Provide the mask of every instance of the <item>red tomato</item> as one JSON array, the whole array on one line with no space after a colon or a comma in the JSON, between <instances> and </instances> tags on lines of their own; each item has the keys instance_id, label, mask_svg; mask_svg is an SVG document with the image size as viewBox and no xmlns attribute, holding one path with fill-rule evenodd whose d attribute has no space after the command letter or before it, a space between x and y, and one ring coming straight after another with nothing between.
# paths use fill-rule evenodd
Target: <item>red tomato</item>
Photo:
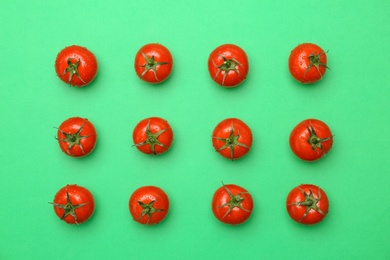
<instances>
[{"instance_id":1,"label":"red tomato","mask_svg":"<svg viewBox=\"0 0 390 260\"><path fill-rule=\"evenodd\" d=\"M95 77L97 73L98 67L97 60L94 54L84 47L73 45L65 48L59 52L56 58L55 65L55 69L58 77L64 82L76 87L82 87L92 82Z\"/></svg>"},{"instance_id":2,"label":"red tomato","mask_svg":"<svg viewBox=\"0 0 390 260\"><path fill-rule=\"evenodd\" d=\"M152 117L141 120L134 129L133 134L133 138L134 144L138 150L146 154L152 154L156 155L161 154L167 151L170 147L173 141L173 132L168 122L164 119L157 117Z\"/></svg>"},{"instance_id":3,"label":"red tomato","mask_svg":"<svg viewBox=\"0 0 390 260\"><path fill-rule=\"evenodd\" d=\"M298 124L292 131L289 139L290 147L294 154L301 159L307 161L314 161L319 159L323 157L332 148L333 140L333 136L329 127L323 122L319 120L315 119L306 119Z\"/></svg>"},{"instance_id":4,"label":"red tomato","mask_svg":"<svg viewBox=\"0 0 390 260\"><path fill-rule=\"evenodd\" d=\"M224 87L229 88L237 86L243 82L246 78L248 73L249 67L248 59L246 54L243 49L238 46L231 44L225 44L218 47L212 51L209 57L208 62L208 69L211 77L215 82Z\"/></svg>"},{"instance_id":5,"label":"red tomato","mask_svg":"<svg viewBox=\"0 0 390 260\"><path fill-rule=\"evenodd\" d=\"M224 223L234 225L240 224L244 222L249 218L252 213L253 208L254 204L251 194L245 189L239 186L232 184L223 184L220 188L216 190L212 199L211 207L214 214L217 219Z\"/></svg>"},{"instance_id":6,"label":"red tomato","mask_svg":"<svg viewBox=\"0 0 390 260\"><path fill-rule=\"evenodd\" d=\"M150 225L158 224L160 222L165 219L169 209L169 200L167 195L161 188L154 186L143 186L134 191L129 200L129 207L130 213L135 221L141 224Z\"/></svg>"},{"instance_id":7,"label":"red tomato","mask_svg":"<svg viewBox=\"0 0 390 260\"><path fill-rule=\"evenodd\" d=\"M322 221L328 212L329 204L328 198L326 194L322 189L317 186L309 184L303 184L298 186L291 190L287 197L286 203L287 211L291 218L295 221L299 223L309 225L318 223Z\"/></svg>"},{"instance_id":8,"label":"red tomato","mask_svg":"<svg viewBox=\"0 0 390 260\"><path fill-rule=\"evenodd\" d=\"M212 143L216 151L224 157L232 160L237 159L242 157L248 153L251 147L253 138L251 129L242 121L236 118L227 118L219 123L215 128L212 135Z\"/></svg>"},{"instance_id":9,"label":"red tomato","mask_svg":"<svg viewBox=\"0 0 390 260\"><path fill-rule=\"evenodd\" d=\"M92 215L94 211L95 205L93 196L89 190L83 187L76 185L67 185L60 189L55 196L52 204L54 205L54 210L57 216L62 220L69 224L79 224L83 223L89 219Z\"/></svg>"},{"instance_id":10,"label":"red tomato","mask_svg":"<svg viewBox=\"0 0 390 260\"><path fill-rule=\"evenodd\" d=\"M137 53L135 58L134 65L136 73L141 79L145 81L153 84L160 83L166 80L170 75L172 71L173 63L173 59L171 54L169 50L164 46L160 44L154 43L143 45Z\"/></svg>"},{"instance_id":11,"label":"red tomato","mask_svg":"<svg viewBox=\"0 0 390 260\"><path fill-rule=\"evenodd\" d=\"M75 157L82 157L87 155L92 152L95 147L97 139L97 134L94 126L88 119L79 117L73 117L66 120L59 126L56 139L57 139L61 149L64 153L70 156Z\"/></svg>"},{"instance_id":12,"label":"red tomato","mask_svg":"<svg viewBox=\"0 0 390 260\"><path fill-rule=\"evenodd\" d=\"M289 70L294 79L304 84L308 84L316 82L322 78L325 74L327 66L327 58L326 54L323 49L316 45L311 43L304 43L299 45L291 51L289 58L288 63Z\"/></svg>"}]
</instances>

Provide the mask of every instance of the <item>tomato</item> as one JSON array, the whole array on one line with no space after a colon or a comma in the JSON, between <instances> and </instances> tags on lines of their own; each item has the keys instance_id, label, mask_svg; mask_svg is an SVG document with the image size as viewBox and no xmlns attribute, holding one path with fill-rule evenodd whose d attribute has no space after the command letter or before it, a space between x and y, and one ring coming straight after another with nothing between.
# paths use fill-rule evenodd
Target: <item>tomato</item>
<instances>
[{"instance_id":1,"label":"tomato","mask_svg":"<svg viewBox=\"0 0 390 260\"><path fill-rule=\"evenodd\" d=\"M160 83L166 80L170 75L172 71L173 63L173 59L171 54L169 50L164 46L160 44L156 43L150 43L152 44L147 44L140 48L135 57L134 65L136 73L141 79L149 83L155 84Z\"/></svg>"},{"instance_id":2,"label":"tomato","mask_svg":"<svg viewBox=\"0 0 390 260\"><path fill-rule=\"evenodd\" d=\"M299 223L308 225L315 224L320 222L324 219L328 212L329 204L328 198L325 192L319 187L314 185L308 184L301 184L290 191L287 197L286 204L287 211L291 218L295 221Z\"/></svg>"},{"instance_id":3,"label":"tomato","mask_svg":"<svg viewBox=\"0 0 390 260\"><path fill-rule=\"evenodd\" d=\"M164 153L169 149L173 141L173 132L168 122L164 119L157 117L150 117L142 120L138 123L134 129L133 134L133 138L134 144L138 150L146 154L151 154L156 155Z\"/></svg>"},{"instance_id":4,"label":"tomato","mask_svg":"<svg viewBox=\"0 0 390 260\"><path fill-rule=\"evenodd\" d=\"M217 189L213 196L211 205L213 213L218 220L224 223L234 225L240 224L244 222L251 216L254 205L253 199L250 193L245 189L237 185L233 184L224 185Z\"/></svg>"},{"instance_id":5,"label":"tomato","mask_svg":"<svg viewBox=\"0 0 390 260\"><path fill-rule=\"evenodd\" d=\"M66 185L57 192L52 203L54 207L54 211L59 218L69 224L80 224L86 222L93 214L95 207L94 199L92 193L87 189L81 186L75 185Z\"/></svg>"},{"instance_id":6,"label":"tomato","mask_svg":"<svg viewBox=\"0 0 390 260\"><path fill-rule=\"evenodd\" d=\"M248 125L245 124L242 120L235 118L227 118L219 123L215 128L212 134L212 143L216 151L224 157L232 160L237 159L242 157L248 153L251 147L253 138L252 137L252 132Z\"/></svg>"},{"instance_id":7,"label":"tomato","mask_svg":"<svg viewBox=\"0 0 390 260\"><path fill-rule=\"evenodd\" d=\"M154 186L144 186L135 190L130 197L129 202L129 207L130 213L135 221L141 224L150 225L157 224L164 220L168 213L169 207L169 200L167 195L161 188Z\"/></svg>"},{"instance_id":8,"label":"tomato","mask_svg":"<svg viewBox=\"0 0 390 260\"><path fill-rule=\"evenodd\" d=\"M243 82L246 78L248 73L249 67L248 59L246 54L244 50L237 46L233 44L223 44L212 51L209 57L208 62L208 69L211 77L215 82L224 87L229 88L237 86Z\"/></svg>"},{"instance_id":9,"label":"tomato","mask_svg":"<svg viewBox=\"0 0 390 260\"><path fill-rule=\"evenodd\" d=\"M79 117L72 117L62 122L58 129L57 136L56 138L62 151L66 154L73 157L82 157L87 155L92 152L96 145L97 138L97 134L94 126L88 119Z\"/></svg>"},{"instance_id":10,"label":"tomato","mask_svg":"<svg viewBox=\"0 0 390 260\"><path fill-rule=\"evenodd\" d=\"M94 54L90 51L87 48L75 45L73 45L65 48L59 52L56 58L55 63L55 69L58 77L64 82L70 85L70 86L81 87L85 86L93 81L97 74L98 66L97 60Z\"/></svg>"},{"instance_id":11,"label":"tomato","mask_svg":"<svg viewBox=\"0 0 390 260\"><path fill-rule=\"evenodd\" d=\"M294 154L299 158L306 161L314 161L319 159L323 157L332 148L333 140L333 136L329 127L323 122L319 120L315 119L306 119L298 124L292 131L289 139L290 147Z\"/></svg>"},{"instance_id":12,"label":"tomato","mask_svg":"<svg viewBox=\"0 0 390 260\"><path fill-rule=\"evenodd\" d=\"M298 81L305 84L310 84L316 82L322 78L325 74L327 68L327 58L326 54L321 47L315 44L309 43L300 44L291 51L288 62L289 71L293 78Z\"/></svg>"}]
</instances>

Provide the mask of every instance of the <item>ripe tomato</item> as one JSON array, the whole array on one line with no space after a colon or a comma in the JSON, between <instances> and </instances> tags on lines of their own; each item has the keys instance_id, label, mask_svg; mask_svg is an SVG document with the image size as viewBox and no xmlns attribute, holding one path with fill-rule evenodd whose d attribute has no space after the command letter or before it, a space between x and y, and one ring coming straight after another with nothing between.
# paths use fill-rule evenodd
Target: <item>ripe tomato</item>
<instances>
[{"instance_id":1,"label":"ripe tomato","mask_svg":"<svg viewBox=\"0 0 390 260\"><path fill-rule=\"evenodd\" d=\"M223 44L212 51L209 57L208 62L208 69L211 77L215 82L224 87L229 88L237 86L243 82L247 76L249 68L248 58L244 50L238 46L231 44Z\"/></svg>"},{"instance_id":2,"label":"ripe tomato","mask_svg":"<svg viewBox=\"0 0 390 260\"><path fill-rule=\"evenodd\" d=\"M92 215L94 211L95 205L93 196L91 192L87 189L83 187L76 185L66 185L57 192L52 203L54 207L54 211L59 218L69 224L79 224L83 223L89 219Z\"/></svg>"},{"instance_id":3,"label":"ripe tomato","mask_svg":"<svg viewBox=\"0 0 390 260\"><path fill-rule=\"evenodd\" d=\"M309 43L304 43L299 45L292 50L288 61L288 65L290 73L294 79L302 83L306 84L310 84L316 82L322 78L325 74L327 66L327 57L325 52L320 47L315 44Z\"/></svg>"},{"instance_id":4,"label":"ripe tomato","mask_svg":"<svg viewBox=\"0 0 390 260\"><path fill-rule=\"evenodd\" d=\"M143 45L137 53L135 57L134 65L136 73L141 79L145 81L153 84L160 83L166 80L170 75L172 71L173 63L173 59L171 54L169 50L164 46L160 44L154 43Z\"/></svg>"},{"instance_id":5,"label":"ripe tomato","mask_svg":"<svg viewBox=\"0 0 390 260\"><path fill-rule=\"evenodd\" d=\"M167 195L161 188L154 186L143 186L134 191L130 197L129 202L129 207L130 213L135 221L141 224L150 225L158 224L160 222L165 219L169 209L169 200Z\"/></svg>"},{"instance_id":6,"label":"ripe tomato","mask_svg":"<svg viewBox=\"0 0 390 260\"><path fill-rule=\"evenodd\" d=\"M215 128L212 134L212 142L214 149L224 157L232 160L237 159L242 157L248 153L251 147L253 138L251 129L242 121L236 118L227 118L219 123Z\"/></svg>"},{"instance_id":7,"label":"ripe tomato","mask_svg":"<svg viewBox=\"0 0 390 260\"><path fill-rule=\"evenodd\" d=\"M299 223L309 225L318 223L322 221L328 212L329 204L328 198L325 192L319 187L314 185L308 184L301 184L290 191L287 197L286 203L287 211L291 218L295 221Z\"/></svg>"},{"instance_id":8,"label":"ripe tomato","mask_svg":"<svg viewBox=\"0 0 390 260\"><path fill-rule=\"evenodd\" d=\"M332 148L333 140L333 136L329 127L323 122L319 120L315 119L306 119L298 124L292 131L289 139L290 147L294 154L301 159L307 161L314 161L319 159L323 157Z\"/></svg>"},{"instance_id":9,"label":"ripe tomato","mask_svg":"<svg viewBox=\"0 0 390 260\"><path fill-rule=\"evenodd\" d=\"M133 138L134 144L138 150L146 154L151 154L156 155L161 154L167 151L170 147L173 141L173 132L168 122L164 119L157 117L152 117L141 120L134 129L133 134Z\"/></svg>"},{"instance_id":10,"label":"ripe tomato","mask_svg":"<svg viewBox=\"0 0 390 260\"><path fill-rule=\"evenodd\" d=\"M244 222L249 218L252 213L253 208L254 204L251 194L245 189L239 186L231 184L224 185L217 189L213 196L212 201L211 207L214 214L217 219L224 223L234 225L240 224Z\"/></svg>"},{"instance_id":11,"label":"ripe tomato","mask_svg":"<svg viewBox=\"0 0 390 260\"><path fill-rule=\"evenodd\" d=\"M82 157L87 155L92 152L95 147L97 139L97 134L94 126L88 119L79 117L72 117L62 122L58 129L57 136L56 138L62 151L66 154L73 157Z\"/></svg>"},{"instance_id":12,"label":"ripe tomato","mask_svg":"<svg viewBox=\"0 0 390 260\"><path fill-rule=\"evenodd\" d=\"M64 82L76 87L82 87L92 82L95 77L97 73L98 67L97 60L94 54L90 51L84 47L73 45L65 48L59 52L56 58L55 63L55 69L58 77Z\"/></svg>"}]
</instances>

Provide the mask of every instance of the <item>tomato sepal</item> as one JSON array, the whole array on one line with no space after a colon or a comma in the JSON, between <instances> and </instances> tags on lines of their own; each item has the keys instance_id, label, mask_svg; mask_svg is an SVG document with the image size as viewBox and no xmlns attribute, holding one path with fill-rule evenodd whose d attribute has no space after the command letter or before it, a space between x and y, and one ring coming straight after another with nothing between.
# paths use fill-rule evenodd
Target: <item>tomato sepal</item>
<instances>
[{"instance_id":1,"label":"tomato sepal","mask_svg":"<svg viewBox=\"0 0 390 260\"><path fill-rule=\"evenodd\" d=\"M298 223L306 225L311 225L316 224L320 222L327 216L329 209L329 201L327 196L325 192L318 186L310 184L301 184L290 191L287 197L286 202L286 208L289 215L291 219Z\"/></svg>"}]
</instances>

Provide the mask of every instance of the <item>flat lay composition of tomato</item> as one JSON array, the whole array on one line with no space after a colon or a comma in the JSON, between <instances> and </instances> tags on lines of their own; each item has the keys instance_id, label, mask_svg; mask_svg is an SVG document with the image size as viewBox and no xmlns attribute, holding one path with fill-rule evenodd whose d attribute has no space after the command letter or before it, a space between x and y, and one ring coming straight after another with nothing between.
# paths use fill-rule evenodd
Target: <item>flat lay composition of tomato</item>
<instances>
[{"instance_id":1,"label":"flat lay composition of tomato","mask_svg":"<svg viewBox=\"0 0 390 260\"><path fill-rule=\"evenodd\" d=\"M311 43L304 43L300 44L291 51L288 61L288 66L290 73L294 79L304 84L310 84L319 81L325 74L327 68L327 58L326 53L322 48L315 44Z\"/></svg>"},{"instance_id":2,"label":"flat lay composition of tomato","mask_svg":"<svg viewBox=\"0 0 390 260\"><path fill-rule=\"evenodd\" d=\"M87 48L75 45L73 45L65 48L60 51L57 56L55 62L55 70L58 77L64 82L71 86L78 87L82 87L87 85L93 81L97 74L98 69L98 65L97 60L94 54L90 51Z\"/></svg>"},{"instance_id":3,"label":"flat lay composition of tomato","mask_svg":"<svg viewBox=\"0 0 390 260\"><path fill-rule=\"evenodd\" d=\"M330 129L327 124L320 120L316 119L306 119L301 122L296 126L295 126L290 135L289 140L290 147L294 154L299 158L305 161L315 161L323 157L332 148L333 142L333 136Z\"/></svg>"},{"instance_id":4,"label":"flat lay composition of tomato","mask_svg":"<svg viewBox=\"0 0 390 260\"><path fill-rule=\"evenodd\" d=\"M151 154L156 155L164 153L170 148L173 141L173 132L171 127L165 119L157 117L150 117L142 120L136 125L133 131L133 141L138 150L146 154Z\"/></svg>"},{"instance_id":5,"label":"flat lay composition of tomato","mask_svg":"<svg viewBox=\"0 0 390 260\"><path fill-rule=\"evenodd\" d=\"M304 120L294 127L289 136L289 144L292 152L303 161L315 161L325 156L333 146L333 136L328 125L320 120L312 118ZM211 78L218 84L226 88L236 87L246 79L249 69L248 57L243 49L233 44L223 44L212 51L208 60L208 70ZM65 48L58 53L55 63L55 70L60 79L71 86L82 87L92 82L97 75L98 65L95 55L84 47L73 45ZM316 185L302 184L291 190L286 199L286 208L289 215L296 222L307 225L320 223L328 213L329 203L326 193ZM241 224L248 220L252 213L254 206L252 195L244 188L234 184L221 184L212 197L211 206L214 216L223 223L233 225ZM239 118L226 118L216 125L212 133L212 144L216 152L230 160L235 160L243 157L250 151L253 141L252 129ZM144 225L155 225L164 220L168 214L170 203L167 194L158 186L144 186L135 190L131 195L128 202L129 211L134 221ZM80 117L71 117L61 123L58 129L56 138L62 151L67 155L73 157L83 157L91 153L96 146L97 136L95 127L88 119ZM52 203L56 215L68 224L82 224L93 215L95 204L93 196L89 190L77 185L67 185L58 191ZM289 71L294 79L304 84L311 84L323 78L327 68L327 54L317 45L310 43L302 43L292 50L288 62ZM143 45L136 54L134 64L135 72L141 80L153 84L164 82L171 74L173 66L173 59L169 50L163 45L156 43ZM159 117L150 117L142 120L135 126L132 135L134 146L142 153L156 155L165 153L170 149L173 142L173 131L167 120Z\"/></svg>"},{"instance_id":6,"label":"flat lay composition of tomato","mask_svg":"<svg viewBox=\"0 0 390 260\"><path fill-rule=\"evenodd\" d=\"M171 54L169 50L164 46L160 44L156 43L150 43L152 44L147 44L140 48L135 57L134 66L137 75L141 79L149 83L155 84L160 83L166 80L170 75L172 71L173 65L173 59Z\"/></svg>"},{"instance_id":7,"label":"flat lay composition of tomato","mask_svg":"<svg viewBox=\"0 0 390 260\"><path fill-rule=\"evenodd\" d=\"M224 157L233 160L240 158L247 154L251 148L253 139L251 130L248 125L241 120L236 118L228 118L219 122L214 129L212 135L212 143L215 150Z\"/></svg>"},{"instance_id":8,"label":"flat lay composition of tomato","mask_svg":"<svg viewBox=\"0 0 390 260\"><path fill-rule=\"evenodd\" d=\"M79 117L72 117L62 122L58 129L56 138L62 151L66 154L73 157L83 157L91 153L94 149L96 145L97 139L97 134L94 126L88 119Z\"/></svg>"},{"instance_id":9,"label":"flat lay composition of tomato","mask_svg":"<svg viewBox=\"0 0 390 260\"><path fill-rule=\"evenodd\" d=\"M158 224L159 223L166 218L169 210L169 200L167 195L161 188L154 186L144 186L137 189L132 193L130 197L128 206L129 206L130 213L134 220L135 221L141 224L150 225Z\"/></svg>"},{"instance_id":10,"label":"flat lay composition of tomato","mask_svg":"<svg viewBox=\"0 0 390 260\"><path fill-rule=\"evenodd\" d=\"M215 82L224 87L228 88L235 87L239 85L246 79L249 69L249 64L247 56L244 50L238 46L233 44L223 44L212 51L209 57L208 62L208 69L211 77Z\"/></svg>"},{"instance_id":11,"label":"flat lay composition of tomato","mask_svg":"<svg viewBox=\"0 0 390 260\"><path fill-rule=\"evenodd\" d=\"M235 225L243 223L251 216L254 205L253 199L250 193L244 188L234 184L222 184L224 185L217 189L213 196L211 206L213 212L216 218L220 221L227 224Z\"/></svg>"},{"instance_id":12,"label":"flat lay composition of tomato","mask_svg":"<svg viewBox=\"0 0 390 260\"><path fill-rule=\"evenodd\" d=\"M95 207L94 199L92 193L88 189L81 186L75 185L66 185L57 192L52 203L56 214L59 218L69 224L80 224L86 222L93 215Z\"/></svg>"},{"instance_id":13,"label":"flat lay composition of tomato","mask_svg":"<svg viewBox=\"0 0 390 260\"><path fill-rule=\"evenodd\" d=\"M329 206L329 201L327 196L325 192L319 187L315 185L307 184L301 184L291 190L287 197L286 201L286 205L287 211L290 217L295 221L302 224L308 225L315 224L320 222L324 219L328 212Z\"/></svg>"}]
</instances>

